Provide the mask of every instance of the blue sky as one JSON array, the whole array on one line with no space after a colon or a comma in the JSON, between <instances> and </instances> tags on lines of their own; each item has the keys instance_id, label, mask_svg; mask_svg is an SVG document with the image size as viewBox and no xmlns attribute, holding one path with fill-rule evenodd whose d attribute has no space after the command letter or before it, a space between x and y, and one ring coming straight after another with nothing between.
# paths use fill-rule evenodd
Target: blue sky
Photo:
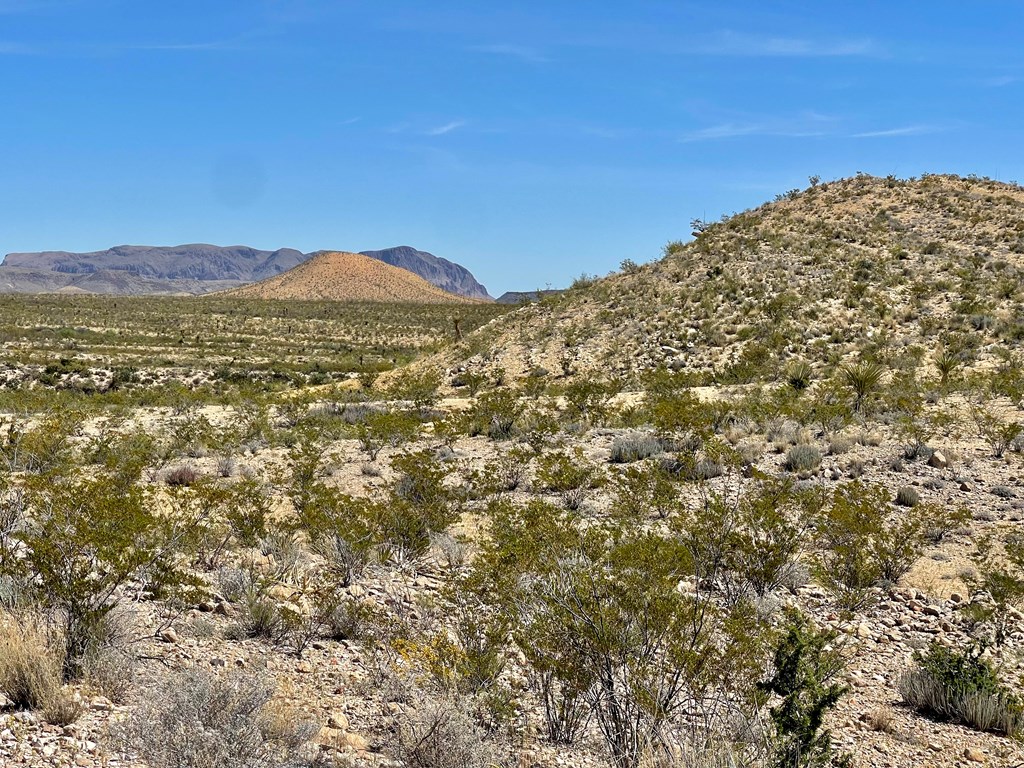
<instances>
[{"instance_id":1,"label":"blue sky","mask_svg":"<svg viewBox=\"0 0 1024 768\"><path fill-rule=\"evenodd\" d=\"M665 241L688 238L690 221L743 210L807 182L808 175L960 173L1023 181L1021 144L1024 107L1024 4L1017 2L671 2L400 0L0 0L0 251L91 250L122 244L205 242L275 248L366 250L407 243L467 265L493 292L565 285L581 273L605 274L627 258L640 262L657 258Z\"/></svg>"}]
</instances>

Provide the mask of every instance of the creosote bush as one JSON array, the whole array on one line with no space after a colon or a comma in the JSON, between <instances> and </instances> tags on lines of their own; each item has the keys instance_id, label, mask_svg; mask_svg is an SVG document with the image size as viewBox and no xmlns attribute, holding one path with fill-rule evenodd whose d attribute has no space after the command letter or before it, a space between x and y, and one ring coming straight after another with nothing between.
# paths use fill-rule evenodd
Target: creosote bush
<instances>
[{"instance_id":1,"label":"creosote bush","mask_svg":"<svg viewBox=\"0 0 1024 768\"><path fill-rule=\"evenodd\" d=\"M125 599L125 591L134 580L144 579L148 594L162 595L193 590L197 583L180 556L194 538L201 520L183 515L157 516L150 495L141 488L101 475L92 479L42 479L26 486L22 526L9 538L0 537L0 575L9 575L30 586L31 594L42 610L52 615L65 646L63 655L64 677L69 680L82 674L82 660L102 637L107 616ZM13 554L18 546L24 546L24 557Z\"/></svg>"}]
</instances>

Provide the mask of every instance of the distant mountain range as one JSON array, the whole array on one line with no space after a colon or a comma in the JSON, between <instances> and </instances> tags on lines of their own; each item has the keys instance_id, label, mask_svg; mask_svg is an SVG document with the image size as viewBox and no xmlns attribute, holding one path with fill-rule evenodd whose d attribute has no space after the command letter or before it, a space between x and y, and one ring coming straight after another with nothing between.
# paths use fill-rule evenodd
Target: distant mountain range
<instances>
[{"instance_id":1,"label":"distant mountain range","mask_svg":"<svg viewBox=\"0 0 1024 768\"><path fill-rule=\"evenodd\" d=\"M171 247L126 245L89 253L54 251L8 254L0 265L0 293L28 293L67 292L127 295L148 294L199 294L228 289L263 280L290 270L313 256L293 249L266 251L243 246L224 247L205 244L189 244ZM445 291L470 298L489 299L486 289L462 266L407 245L378 251L365 251L363 255L412 272Z\"/></svg>"}]
</instances>

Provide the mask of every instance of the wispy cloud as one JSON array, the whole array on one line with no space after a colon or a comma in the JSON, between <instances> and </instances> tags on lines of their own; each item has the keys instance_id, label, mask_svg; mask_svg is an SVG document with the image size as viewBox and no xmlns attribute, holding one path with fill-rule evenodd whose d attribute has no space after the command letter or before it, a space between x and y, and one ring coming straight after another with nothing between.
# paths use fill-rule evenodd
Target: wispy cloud
<instances>
[{"instance_id":1,"label":"wispy cloud","mask_svg":"<svg viewBox=\"0 0 1024 768\"><path fill-rule=\"evenodd\" d=\"M792 117L774 117L740 120L728 120L686 133L679 140L685 143L722 140L742 137L757 136L770 136L786 138L802 138L824 136L834 132L837 121L833 117L814 112L808 112Z\"/></svg>"},{"instance_id":2,"label":"wispy cloud","mask_svg":"<svg viewBox=\"0 0 1024 768\"><path fill-rule=\"evenodd\" d=\"M471 46L469 50L480 53L516 58L522 61L532 63L546 63L550 61L548 58L535 49L529 47L509 44L494 44L490 45L481 45Z\"/></svg>"},{"instance_id":3,"label":"wispy cloud","mask_svg":"<svg viewBox=\"0 0 1024 768\"><path fill-rule=\"evenodd\" d=\"M454 120L426 131L426 135L431 136L441 136L452 132L462 127L466 124L464 120Z\"/></svg>"},{"instance_id":4,"label":"wispy cloud","mask_svg":"<svg viewBox=\"0 0 1024 768\"><path fill-rule=\"evenodd\" d=\"M1006 75L988 78L981 81L981 86L988 88L1001 88L1021 81L1019 77Z\"/></svg>"},{"instance_id":5,"label":"wispy cloud","mask_svg":"<svg viewBox=\"0 0 1024 768\"><path fill-rule=\"evenodd\" d=\"M690 48L691 52L709 55L728 56L772 57L804 57L808 58L874 56L880 55L882 51L874 41L868 38L840 39L814 39L744 34L726 31L713 38L708 42Z\"/></svg>"},{"instance_id":6,"label":"wispy cloud","mask_svg":"<svg viewBox=\"0 0 1024 768\"><path fill-rule=\"evenodd\" d=\"M852 138L880 138L910 136L934 133L938 132L942 130L939 126L927 125L911 125L879 130L869 131L853 134Z\"/></svg>"}]
</instances>

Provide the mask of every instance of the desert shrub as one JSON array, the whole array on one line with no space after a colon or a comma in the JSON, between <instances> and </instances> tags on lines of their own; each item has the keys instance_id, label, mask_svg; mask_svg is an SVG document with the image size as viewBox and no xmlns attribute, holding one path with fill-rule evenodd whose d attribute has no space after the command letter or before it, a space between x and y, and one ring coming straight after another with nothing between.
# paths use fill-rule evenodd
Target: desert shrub
<instances>
[{"instance_id":1,"label":"desert shrub","mask_svg":"<svg viewBox=\"0 0 1024 768\"><path fill-rule=\"evenodd\" d=\"M949 648L933 642L926 652L917 651L914 655L915 665L901 676L898 686L904 701L922 713L945 720L961 722L980 731L992 731L1014 737L1024 725L1024 702L1001 683L990 662L981 657L981 647L963 649Z\"/></svg>"},{"instance_id":2,"label":"desert shrub","mask_svg":"<svg viewBox=\"0 0 1024 768\"><path fill-rule=\"evenodd\" d=\"M375 461L381 450L386 447L396 447L417 437L422 427L421 421L414 415L397 411L387 411L368 415L364 421L357 425L357 436L362 449L367 455L370 461Z\"/></svg>"},{"instance_id":3,"label":"desert shrub","mask_svg":"<svg viewBox=\"0 0 1024 768\"><path fill-rule=\"evenodd\" d=\"M816 632L807 620L792 610L788 615L789 624L774 651L772 676L757 685L763 693L780 697L782 701L768 710L772 728L769 763L772 768L812 768L833 766L847 768L852 765L852 756L835 751L830 732L822 727L824 716L835 707L847 688L836 681L844 667L842 657L829 647L836 637L834 633Z\"/></svg>"},{"instance_id":4,"label":"desert shrub","mask_svg":"<svg viewBox=\"0 0 1024 768\"><path fill-rule=\"evenodd\" d=\"M517 425L524 412L525 408L518 395L514 390L504 388L492 390L476 398L468 413L469 435L485 435L494 440L507 440L514 436Z\"/></svg>"},{"instance_id":5,"label":"desert shrub","mask_svg":"<svg viewBox=\"0 0 1024 768\"><path fill-rule=\"evenodd\" d=\"M424 451L397 456L392 462L392 468L399 473L391 488L389 498L374 506L379 543L395 548L406 556L418 557L425 553L430 545L431 536L444 531L460 518L464 496L461 489L446 485L447 470L432 454Z\"/></svg>"},{"instance_id":6,"label":"desert shrub","mask_svg":"<svg viewBox=\"0 0 1024 768\"><path fill-rule=\"evenodd\" d=\"M528 477L531 453L528 449L515 448L505 453L499 453L495 458L488 461L481 470L472 472L469 477L472 494L478 498L514 491L520 487Z\"/></svg>"},{"instance_id":7,"label":"desert shrub","mask_svg":"<svg viewBox=\"0 0 1024 768\"><path fill-rule=\"evenodd\" d=\"M125 599L124 588L142 579L149 594L164 595L196 588L197 582L179 556L203 521L156 514L150 496L138 486L123 487L102 476L85 480L50 479L27 487L25 526L12 537L24 547L23 558L0 558L0 570L25 580L41 608L53 615L65 644L64 673L67 678L79 676L83 657L102 635L106 617Z\"/></svg>"},{"instance_id":8,"label":"desert shrub","mask_svg":"<svg viewBox=\"0 0 1024 768\"><path fill-rule=\"evenodd\" d=\"M974 419L981 437L986 440L995 458L1002 458L1018 436L1024 433L1024 424L1014 421L1004 421L977 407L973 412Z\"/></svg>"},{"instance_id":9,"label":"desert shrub","mask_svg":"<svg viewBox=\"0 0 1024 768\"><path fill-rule=\"evenodd\" d=\"M627 467L613 475L612 483L613 489L612 514L635 520L641 520L653 514L659 518L664 518L678 508L678 491L669 474L658 463L646 462L644 464Z\"/></svg>"},{"instance_id":10,"label":"desert shrub","mask_svg":"<svg viewBox=\"0 0 1024 768\"><path fill-rule=\"evenodd\" d=\"M318 732L316 723L291 717L291 727L282 729L278 718L270 728L268 707L274 691L265 681L229 672L219 677L210 671L194 668L176 673L149 689L137 708L114 730L114 742L125 755L144 755L147 763L154 768L297 768L314 763L301 748Z\"/></svg>"},{"instance_id":11,"label":"desert shrub","mask_svg":"<svg viewBox=\"0 0 1024 768\"><path fill-rule=\"evenodd\" d=\"M567 414L570 419L577 420L589 425L601 423L609 416L612 398L622 390L622 382L615 380L602 381L585 377L580 377L566 387L563 393L567 404Z\"/></svg>"},{"instance_id":12,"label":"desert shrub","mask_svg":"<svg viewBox=\"0 0 1024 768\"><path fill-rule=\"evenodd\" d=\"M75 413L60 413L46 417L34 426L15 420L10 422L0 444L0 454L10 471L24 471L43 474L67 465L73 451L72 437L81 425L82 415Z\"/></svg>"},{"instance_id":13,"label":"desert shrub","mask_svg":"<svg viewBox=\"0 0 1024 768\"><path fill-rule=\"evenodd\" d=\"M782 585L806 538L806 499L787 480L763 480L754 484L734 503L727 502L723 496L710 496L712 517L726 533L721 565L723 583L728 585L727 596L744 598L749 590L760 598Z\"/></svg>"},{"instance_id":14,"label":"desert shrub","mask_svg":"<svg viewBox=\"0 0 1024 768\"><path fill-rule=\"evenodd\" d=\"M838 486L821 512L818 522L818 550L815 569L818 579L836 598L842 607L849 610L863 608L870 600L870 588L884 581L896 583L920 557L929 538L935 530L947 528L956 514L935 506L922 504L904 514L890 518L890 495L884 487L853 481Z\"/></svg>"},{"instance_id":15,"label":"desert shrub","mask_svg":"<svg viewBox=\"0 0 1024 768\"><path fill-rule=\"evenodd\" d=\"M614 463L630 463L648 458L662 453L664 449L661 440L653 435L642 433L633 433L618 437L612 442L610 461Z\"/></svg>"},{"instance_id":16,"label":"desert shrub","mask_svg":"<svg viewBox=\"0 0 1024 768\"><path fill-rule=\"evenodd\" d=\"M680 714L715 698L713 691L745 691L759 668L757 623L720 608L704 591L692 594L678 588L681 580L694 576L693 558L681 538L639 530L635 523L585 524L574 516L541 502L519 507L506 502L490 507L492 539L484 544L468 584L493 609L511 619L513 636L527 658L532 680L548 714L549 737L563 740L572 730L581 702L593 717L614 765L620 768L637 768L651 751L663 747L663 733Z\"/></svg>"},{"instance_id":17,"label":"desert shrub","mask_svg":"<svg viewBox=\"0 0 1024 768\"><path fill-rule=\"evenodd\" d=\"M442 381L442 376L439 370L429 369L419 371L407 368L396 374L388 386L387 393L388 397L398 400L411 401L414 407L421 413L425 412L435 405L439 398L439 391Z\"/></svg>"},{"instance_id":18,"label":"desert shrub","mask_svg":"<svg viewBox=\"0 0 1024 768\"><path fill-rule=\"evenodd\" d=\"M82 679L85 686L116 703L124 703L134 683L136 671L136 659L128 647L116 647L108 643L102 643L90 649L82 661Z\"/></svg>"},{"instance_id":19,"label":"desert shrub","mask_svg":"<svg viewBox=\"0 0 1024 768\"><path fill-rule=\"evenodd\" d=\"M582 450L577 446L571 453L553 452L541 456L537 461L536 477L541 487L548 491L563 493L593 487L598 477L596 467L584 457Z\"/></svg>"},{"instance_id":20,"label":"desert shrub","mask_svg":"<svg viewBox=\"0 0 1024 768\"><path fill-rule=\"evenodd\" d=\"M372 604L360 602L354 599L340 600L331 610L325 630L326 635L332 639L339 640L358 640L363 639L368 625L372 622L375 614Z\"/></svg>"},{"instance_id":21,"label":"desert shrub","mask_svg":"<svg viewBox=\"0 0 1024 768\"><path fill-rule=\"evenodd\" d=\"M421 694L417 697L411 710L399 718L387 752L409 768L490 768L501 763L497 750L489 741L459 700L445 697L432 697Z\"/></svg>"},{"instance_id":22,"label":"desert shrub","mask_svg":"<svg viewBox=\"0 0 1024 768\"><path fill-rule=\"evenodd\" d=\"M177 487L188 487L198 482L201 476L200 472L194 467L190 465L184 465L168 471L165 477L165 481L168 486Z\"/></svg>"},{"instance_id":23,"label":"desert shrub","mask_svg":"<svg viewBox=\"0 0 1024 768\"><path fill-rule=\"evenodd\" d=\"M901 486L897 491L895 502L899 505L903 507L916 507L920 502L920 493L913 486Z\"/></svg>"},{"instance_id":24,"label":"desert shrub","mask_svg":"<svg viewBox=\"0 0 1024 768\"><path fill-rule=\"evenodd\" d=\"M962 575L971 592L971 601L964 611L977 630L983 631L987 641L999 646L1004 645L1016 629L1015 615L1024 605L1024 536L1013 532L1000 541L989 535L979 538L975 551L970 554L975 568Z\"/></svg>"},{"instance_id":25,"label":"desert shrub","mask_svg":"<svg viewBox=\"0 0 1024 768\"><path fill-rule=\"evenodd\" d=\"M794 445L787 453L784 463L784 467L787 471L802 473L811 472L819 467L822 459L822 455L820 449L815 446L809 445Z\"/></svg>"}]
</instances>

